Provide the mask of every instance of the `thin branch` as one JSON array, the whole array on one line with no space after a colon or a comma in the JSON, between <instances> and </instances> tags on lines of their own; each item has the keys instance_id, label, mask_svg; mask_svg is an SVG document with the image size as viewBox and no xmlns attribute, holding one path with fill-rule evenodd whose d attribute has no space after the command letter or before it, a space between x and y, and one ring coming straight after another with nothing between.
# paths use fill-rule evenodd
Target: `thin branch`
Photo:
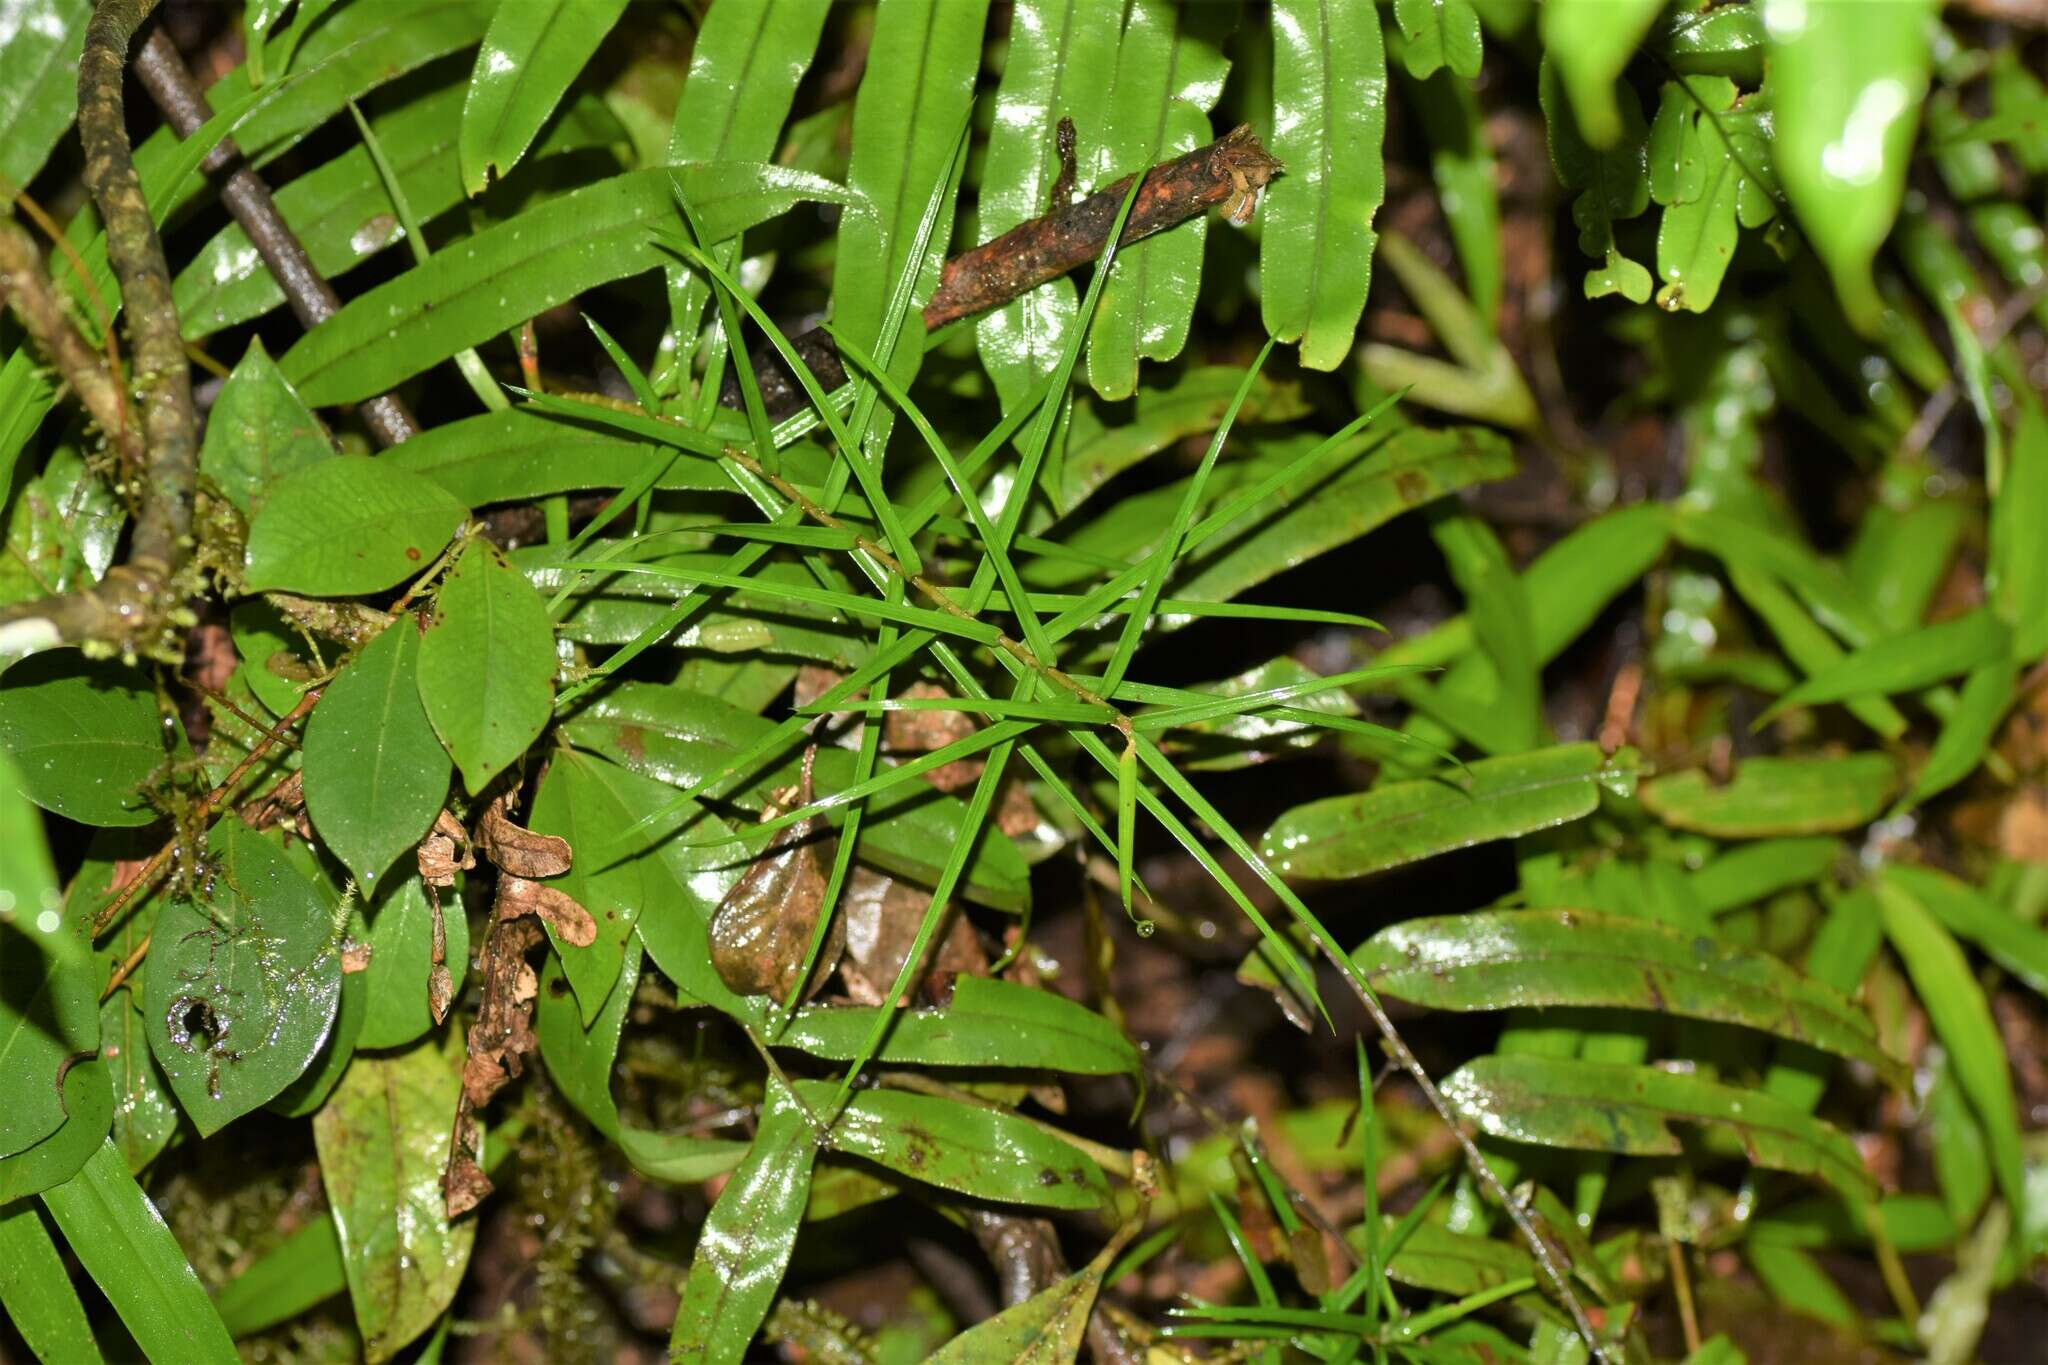
<instances>
[{"instance_id":1,"label":"thin branch","mask_svg":"<svg viewBox=\"0 0 2048 1365\"><path fill-rule=\"evenodd\" d=\"M146 457L141 434L127 422L125 396L101 355L85 339L64 309L44 267L41 252L28 232L14 221L0 221L0 300L10 306L37 347L80 398L90 415L118 448L125 469L140 472Z\"/></svg>"},{"instance_id":2,"label":"thin branch","mask_svg":"<svg viewBox=\"0 0 2048 1365\"><path fill-rule=\"evenodd\" d=\"M215 146L201 166L209 174L217 174L234 162L220 189L222 200L253 245L286 296L301 324L309 330L339 310L340 301L278 210L264 180L244 162L231 137ZM142 83L179 137L189 137L211 117L212 110L169 36L159 27L143 44L134 65ZM398 396L384 393L359 405L366 425L381 446L391 447L420 433L416 420Z\"/></svg>"}]
</instances>

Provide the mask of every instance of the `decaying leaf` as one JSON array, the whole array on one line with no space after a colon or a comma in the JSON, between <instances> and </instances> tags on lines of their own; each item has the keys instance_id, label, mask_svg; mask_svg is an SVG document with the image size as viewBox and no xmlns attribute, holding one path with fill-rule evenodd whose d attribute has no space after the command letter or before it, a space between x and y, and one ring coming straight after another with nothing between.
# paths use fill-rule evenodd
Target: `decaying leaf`
<instances>
[{"instance_id":1,"label":"decaying leaf","mask_svg":"<svg viewBox=\"0 0 2048 1365\"><path fill-rule=\"evenodd\" d=\"M708 930L712 962L727 987L742 995L767 995L784 1002L797 987L822 906L827 881L826 866L835 841L817 836L817 822L805 819L778 832L721 901ZM844 918L834 919L806 994L813 994L830 976L845 944ZM768 818L811 800L815 746L806 753L801 788L768 805L763 814Z\"/></svg>"},{"instance_id":2,"label":"decaying leaf","mask_svg":"<svg viewBox=\"0 0 2048 1365\"><path fill-rule=\"evenodd\" d=\"M857 1005L880 1005L901 972L932 896L927 890L858 865L850 873L842 899L841 917L845 925L846 951L839 970L848 995ZM907 994L940 1005L949 997L952 980L960 974L986 975L989 963L977 937L956 901L945 908L946 921L922 977Z\"/></svg>"},{"instance_id":3,"label":"decaying leaf","mask_svg":"<svg viewBox=\"0 0 2048 1365\"><path fill-rule=\"evenodd\" d=\"M477 847L503 872L527 879L541 879L561 875L572 866L572 851L567 841L559 836L540 834L517 825L511 820L509 812L514 793L508 792L487 804L477 832Z\"/></svg>"}]
</instances>

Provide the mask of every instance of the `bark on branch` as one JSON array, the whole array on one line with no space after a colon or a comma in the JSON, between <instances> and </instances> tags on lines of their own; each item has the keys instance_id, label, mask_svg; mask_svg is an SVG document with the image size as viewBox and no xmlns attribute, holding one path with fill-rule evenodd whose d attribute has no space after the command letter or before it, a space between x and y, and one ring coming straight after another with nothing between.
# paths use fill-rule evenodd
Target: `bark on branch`
<instances>
[{"instance_id":1,"label":"bark on branch","mask_svg":"<svg viewBox=\"0 0 2048 1365\"><path fill-rule=\"evenodd\" d=\"M125 396L117 379L108 369L101 354L88 343L67 314L45 268L41 252L27 230L11 220L0 220L0 301L12 308L31 340L77 394L90 415L119 450L123 469L139 475L145 465L145 448L140 433L128 418Z\"/></svg>"}]
</instances>

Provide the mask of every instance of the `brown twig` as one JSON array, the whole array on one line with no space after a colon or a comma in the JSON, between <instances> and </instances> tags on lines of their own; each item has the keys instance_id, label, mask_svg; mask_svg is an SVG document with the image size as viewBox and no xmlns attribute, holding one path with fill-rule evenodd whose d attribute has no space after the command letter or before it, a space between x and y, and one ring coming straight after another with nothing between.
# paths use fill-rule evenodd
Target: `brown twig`
<instances>
[{"instance_id":1,"label":"brown twig","mask_svg":"<svg viewBox=\"0 0 2048 1365\"><path fill-rule=\"evenodd\" d=\"M221 199L249 238L291 304L300 323L309 330L339 310L340 301L279 212L264 181L243 160L232 138L216 144L201 166L208 174L217 174L234 162L221 185ZM190 137L212 116L212 110L168 35L160 27L144 42L134 64L138 77L179 137ZM384 393L359 405L366 425L380 445L388 448L420 433L418 423L398 396Z\"/></svg>"},{"instance_id":2,"label":"brown twig","mask_svg":"<svg viewBox=\"0 0 2048 1365\"><path fill-rule=\"evenodd\" d=\"M286 732L309 713L321 696L321 689L313 688L304 693L294 708L262 735L219 785L205 795L194 809L193 820L204 822L223 800ZM92 928L93 938L104 933L124 906L159 876L177 847L175 836L156 851L134 879L121 889L95 916ZM125 972L108 988L109 995Z\"/></svg>"},{"instance_id":3,"label":"brown twig","mask_svg":"<svg viewBox=\"0 0 2048 1365\"><path fill-rule=\"evenodd\" d=\"M145 464L145 448L140 434L127 420L125 396L101 354L90 346L64 309L43 265L41 252L28 232L14 221L0 221L0 298L14 311L30 338L79 397L90 415L118 448L124 468L139 472Z\"/></svg>"}]
</instances>

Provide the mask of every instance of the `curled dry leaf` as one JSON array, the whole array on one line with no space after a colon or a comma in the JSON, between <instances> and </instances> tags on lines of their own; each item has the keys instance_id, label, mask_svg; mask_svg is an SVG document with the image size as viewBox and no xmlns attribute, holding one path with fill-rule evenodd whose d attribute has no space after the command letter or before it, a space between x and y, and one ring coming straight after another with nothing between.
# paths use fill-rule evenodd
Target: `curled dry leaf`
<instances>
[{"instance_id":1,"label":"curled dry leaf","mask_svg":"<svg viewBox=\"0 0 2048 1365\"><path fill-rule=\"evenodd\" d=\"M556 888L504 871L500 875L495 914L500 919L516 919L532 915L544 921L567 943L576 947L586 947L595 941L597 929L594 917L572 897Z\"/></svg>"},{"instance_id":2,"label":"curled dry leaf","mask_svg":"<svg viewBox=\"0 0 2048 1365\"><path fill-rule=\"evenodd\" d=\"M433 826L418 847L416 856L420 875L424 884L428 889L453 887L456 872L474 868L476 864L467 832L453 814L444 809L439 813Z\"/></svg>"},{"instance_id":3,"label":"curled dry leaf","mask_svg":"<svg viewBox=\"0 0 2048 1365\"><path fill-rule=\"evenodd\" d=\"M487 804L477 832L477 846L503 872L527 879L543 879L564 874L572 866L573 854L568 841L558 836L540 834L517 825L511 820L509 812L514 793L508 792Z\"/></svg>"},{"instance_id":4,"label":"curled dry leaf","mask_svg":"<svg viewBox=\"0 0 2048 1365\"><path fill-rule=\"evenodd\" d=\"M825 862L835 846L832 838L818 838L815 821L805 819L778 832L722 899L708 929L713 965L728 988L742 995L767 995L785 1002L796 989L822 907L827 881ZM844 917L833 921L805 995L813 994L830 977L845 943ZM763 818L773 818L780 810L811 801L814 747L806 755L801 788L765 808Z\"/></svg>"}]
</instances>

